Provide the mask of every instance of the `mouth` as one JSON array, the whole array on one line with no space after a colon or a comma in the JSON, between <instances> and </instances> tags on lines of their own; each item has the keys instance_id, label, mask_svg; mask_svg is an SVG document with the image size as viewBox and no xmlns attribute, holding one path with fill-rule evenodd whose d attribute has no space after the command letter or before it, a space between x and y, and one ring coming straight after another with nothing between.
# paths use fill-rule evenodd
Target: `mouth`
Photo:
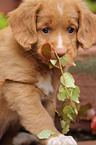
<instances>
[{"instance_id":1,"label":"mouth","mask_svg":"<svg viewBox=\"0 0 96 145\"><path fill-rule=\"evenodd\" d=\"M53 49L52 49L50 44L48 43L47 43L43 45L41 49L41 53L42 55L49 64L49 67L52 68L53 66L57 67L61 65L64 67L65 66L76 66L76 64L75 64L73 59L70 55L66 54L62 55L57 54L57 52ZM52 52L54 52L54 58L52 58Z\"/></svg>"},{"instance_id":2,"label":"mouth","mask_svg":"<svg viewBox=\"0 0 96 145\"><path fill-rule=\"evenodd\" d=\"M59 50L59 52L53 48L51 46L49 43L47 43L43 45L41 49L41 53L44 58L48 60L52 59L56 59L57 57L56 55L57 53L60 58L64 55L67 53L66 52L61 50Z\"/></svg>"}]
</instances>

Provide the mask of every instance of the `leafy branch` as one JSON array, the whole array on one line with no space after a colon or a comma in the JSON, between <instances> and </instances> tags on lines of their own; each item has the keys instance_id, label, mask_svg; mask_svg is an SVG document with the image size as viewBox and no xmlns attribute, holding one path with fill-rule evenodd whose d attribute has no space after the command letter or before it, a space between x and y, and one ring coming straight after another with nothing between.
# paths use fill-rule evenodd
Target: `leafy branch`
<instances>
[{"instance_id":1,"label":"leafy branch","mask_svg":"<svg viewBox=\"0 0 96 145\"><path fill-rule=\"evenodd\" d=\"M75 65L74 63L67 54L65 55L61 58L60 58L56 52L57 51L54 51L57 58L59 62L59 68L61 71L62 76L61 76L60 80L61 84L59 88L59 92L57 96L57 98L61 101L63 101L60 112L58 115L60 115L63 119L61 121L61 126L63 130L62 131L63 134L67 133L69 130L69 126L70 122L76 120L77 114L78 116L78 111L80 106L78 105L75 104L78 103L79 103L78 96L79 98L79 94L80 92L79 87L75 86L75 81L73 77L70 73L66 72L65 74L63 71L63 66L61 66L65 64L65 60L67 60L67 66L69 62L69 66L71 64ZM52 61L51 62L52 64Z\"/></svg>"},{"instance_id":2,"label":"leafy branch","mask_svg":"<svg viewBox=\"0 0 96 145\"><path fill-rule=\"evenodd\" d=\"M58 116L60 116L61 120L62 133L65 134L69 131L69 129L70 125L69 125L71 121L75 121L78 117L78 112L80 107L79 102L79 95L80 91L78 86L75 85L75 81L72 75L68 72L65 72L64 74L63 67L66 66L75 66L75 64L72 58L67 54L63 55L65 56L59 57L55 50L53 50L56 56L56 59L50 60L49 68L52 69L53 67L57 67L61 70L61 74L60 81L61 83L59 87L59 92L57 96L58 100L62 101L62 103L61 108L59 113L56 109L55 107L54 109L56 113L57 111ZM42 54L46 59L50 59L51 57L51 49L52 51L50 44L47 43L43 45L41 49ZM54 108L54 105L51 100L50 100L53 106ZM46 131L45 129L44 134L46 134L47 129ZM43 134L41 133L40 134L43 138ZM49 98L48 95L47 98ZM45 139L44 137L43 139Z\"/></svg>"}]
</instances>

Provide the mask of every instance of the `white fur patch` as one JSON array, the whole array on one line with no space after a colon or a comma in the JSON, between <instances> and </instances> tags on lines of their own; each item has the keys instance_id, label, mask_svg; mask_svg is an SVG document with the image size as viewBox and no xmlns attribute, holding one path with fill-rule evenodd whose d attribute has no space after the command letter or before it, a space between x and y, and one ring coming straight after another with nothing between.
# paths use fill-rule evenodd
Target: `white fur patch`
<instances>
[{"instance_id":1,"label":"white fur patch","mask_svg":"<svg viewBox=\"0 0 96 145\"><path fill-rule=\"evenodd\" d=\"M59 2L58 6L57 6L61 16L62 16L63 12L62 6Z\"/></svg>"},{"instance_id":2,"label":"white fur patch","mask_svg":"<svg viewBox=\"0 0 96 145\"><path fill-rule=\"evenodd\" d=\"M36 86L42 90L42 92L43 90L45 94L48 95L51 93L55 92L54 91L52 84L52 79L50 75L49 75L45 78L46 77L42 77L38 78L38 83L37 81Z\"/></svg>"},{"instance_id":3,"label":"white fur patch","mask_svg":"<svg viewBox=\"0 0 96 145\"><path fill-rule=\"evenodd\" d=\"M67 48L63 46L63 42L62 37L60 32L59 31L58 38L58 44L55 49L56 51L59 55L63 55L66 54L67 49L65 49Z\"/></svg>"},{"instance_id":4,"label":"white fur patch","mask_svg":"<svg viewBox=\"0 0 96 145\"><path fill-rule=\"evenodd\" d=\"M57 48L64 48L63 45L62 36L61 38L61 33L59 31L58 40L58 44Z\"/></svg>"},{"instance_id":5,"label":"white fur patch","mask_svg":"<svg viewBox=\"0 0 96 145\"><path fill-rule=\"evenodd\" d=\"M74 137L68 136L66 136L61 134L57 137L56 137L49 139L49 140L47 144L48 145L77 145L76 141L72 138Z\"/></svg>"}]
</instances>

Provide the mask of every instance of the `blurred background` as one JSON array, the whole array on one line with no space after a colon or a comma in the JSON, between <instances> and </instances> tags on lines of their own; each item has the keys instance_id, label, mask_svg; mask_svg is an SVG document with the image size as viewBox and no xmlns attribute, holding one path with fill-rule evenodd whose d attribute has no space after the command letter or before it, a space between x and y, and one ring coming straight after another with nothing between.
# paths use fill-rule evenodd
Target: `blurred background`
<instances>
[{"instance_id":1,"label":"blurred background","mask_svg":"<svg viewBox=\"0 0 96 145\"><path fill-rule=\"evenodd\" d=\"M21 2L23 0L0 0L0 11L6 14L17 7L18 7L18 6Z\"/></svg>"},{"instance_id":2,"label":"blurred background","mask_svg":"<svg viewBox=\"0 0 96 145\"><path fill-rule=\"evenodd\" d=\"M22 1L23 0L0 0L0 29L1 29L7 26L7 18L6 17L7 13L18 7L19 5Z\"/></svg>"}]
</instances>

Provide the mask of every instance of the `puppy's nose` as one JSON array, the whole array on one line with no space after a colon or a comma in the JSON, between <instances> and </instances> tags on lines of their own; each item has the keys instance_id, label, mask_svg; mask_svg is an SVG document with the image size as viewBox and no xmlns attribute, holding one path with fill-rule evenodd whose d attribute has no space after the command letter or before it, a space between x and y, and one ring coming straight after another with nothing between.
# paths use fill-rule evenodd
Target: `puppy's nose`
<instances>
[{"instance_id":1,"label":"puppy's nose","mask_svg":"<svg viewBox=\"0 0 96 145\"><path fill-rule=\"evenodd\" d=\"M55 50L59 57L61 57L66 54L67 50L64 48L59 48L55 49Z\"/></svg>"}]
</instances>

